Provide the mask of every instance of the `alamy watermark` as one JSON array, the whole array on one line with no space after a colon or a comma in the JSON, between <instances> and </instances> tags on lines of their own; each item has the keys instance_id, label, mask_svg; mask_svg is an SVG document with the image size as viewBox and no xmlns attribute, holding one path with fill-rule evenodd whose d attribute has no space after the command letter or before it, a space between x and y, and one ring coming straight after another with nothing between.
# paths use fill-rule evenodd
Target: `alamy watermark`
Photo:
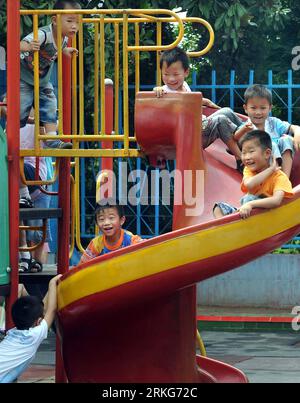
<instances>
[{"instance_id":1,"label":"alamy watermark","mask_svg":"<svg viewBox=\"0 0 300 403\"><path fill-rule=\"evenodd\" d=\"M292 310L291 314L295 316L292 321L292 329L295 331L299 331L300 329L300 306L295 306Z\"/></svg>"},{"instance_id":2,"label":"alamy watermark","mask_svg":"<svg viewBox=\"0 0 300 403\"><path fill-rule=\"evenodd\" d=\"M174 194L173 206L184 206L186 216L198 216L202 214L204 209L204 171L200 170L186 170L182 172L176 169L171 172L164 170L159 171L153 170L150 175L145 170L135 170L128 173L128 166L126 162L122 162L119 170L118 181L114 172L108 170L100 172L97 179L100 184L97 188L96 200L99 201L109 198L119 202L119 204L136 206L139 205L146 206L150 205L154 206L159 204L161 199L163 205L171 206L171 196L172 183L176 190ZM162 189L158 198L159 187ZM117 183L119 197L117 198ZM161 181L161 187L158 185Z\"/></svg>"},{"instance_id":3,"label":"alamy watermark","mask_svg":"<svg viewBox=\"0 0 300 403\"><path fill-rule=\"evenodd\" d=\"M295 56L292 61L292 68L295 72L296 71L300 70L300 46L295 46L292 50L292 55L294 55Z\"/></svg>"}]
</instances>

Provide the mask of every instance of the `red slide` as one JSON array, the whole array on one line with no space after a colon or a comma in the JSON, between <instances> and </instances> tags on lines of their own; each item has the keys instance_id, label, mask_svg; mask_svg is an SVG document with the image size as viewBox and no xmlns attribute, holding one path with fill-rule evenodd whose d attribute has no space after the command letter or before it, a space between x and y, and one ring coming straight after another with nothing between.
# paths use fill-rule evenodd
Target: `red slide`
<instances>
[{"instance_id":1,"label":"red slide","mask_svg":"<svg viewBox=\"0 0 300 403\"><path fill-rule=\"evenodd\" d=\"M95 259L89 263L78 267L63 277L58 290L59 326L65 369L69 382L246 382L247 378L242 372L224 363L195 355L196 307L196 283L240 266L278 247L300 232L300 194L299 177L293 173L295 197L276 209L255 211L248 220L241 220L237 213L214 221L211 211L215 201L222 200L238 205L241 176L235 169L235 159L226 153L224 145L217 143L202 151L201 143L201 93L166 94L162 99L156 99L152 93L139 93L136 100L135 125L138 143L150 160L176 159L176 167L172 232Z\"/></svg>"}]
</instances>

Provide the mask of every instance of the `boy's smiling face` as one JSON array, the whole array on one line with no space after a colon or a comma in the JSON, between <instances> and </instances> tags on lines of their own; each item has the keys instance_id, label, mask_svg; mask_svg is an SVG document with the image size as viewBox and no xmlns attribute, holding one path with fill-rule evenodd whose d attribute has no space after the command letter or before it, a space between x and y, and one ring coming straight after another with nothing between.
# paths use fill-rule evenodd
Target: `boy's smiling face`
<instances>
[{"instance_id":1,"label":"boy's smiling face","mask_svg":"<svg viewBox=\"0 0 300 403\"><path fill-rule=\"evenodd\" d=\"M268 148L264 149L259 143L259 140L254 139L243 142L241 158L243 163L246 168L247 166L249 170L254 173L258 173L264 170L270 166L270 158L272 154L272 150Z\"/></svg>"},{"instance_id":2,"label":"boy's smiling face","mask_svg":"<svg viewBox=\"0 0 300 403\"><path fill-rule=\"evenodd\" d=\"M121 232L122 226L125 221L125 217L120 217L116 208L112 207L110 208L106 208L100 211L97 215L97 224L99 229L110 243L114 243L118 241Z\"/></svg>"},{"instance_id":3,"label":"boy's smiling face","mask_svg":"<svg viewBox=\"0 0 300 403\"><path fill-rule=\"evenodd\" d=\"M162 68L162 77L164 84L168 86L171 90L180 92L183 91L183 84L185 80L189 74L189 69L185 70L183 66L181 61L177 61L168 66L166 62L163 63Z\"/></svg>"},{"instance_id":4,"label":"boy's smiling face","mask_svg":"<svg viewBox=\"0 0 300 403\"><path fill-rule=\"evenodd\" d=\"M249 117L252 123L258 128L263 130L264 128L266 119L267 119L272 108L272 106L266 98L258 97L252 97L254 98L250 98L244 106L244 109L246 113Z\"/></svg>"}]
</instances>

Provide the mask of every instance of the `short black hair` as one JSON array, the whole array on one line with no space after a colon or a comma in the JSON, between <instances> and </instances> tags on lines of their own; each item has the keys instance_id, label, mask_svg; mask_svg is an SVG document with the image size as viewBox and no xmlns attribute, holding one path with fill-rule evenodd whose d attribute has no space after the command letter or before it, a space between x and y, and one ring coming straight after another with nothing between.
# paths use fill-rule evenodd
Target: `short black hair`
<instances>
[{"instance_id":1,"label":"short black hair","mask_svg":"<svg viewBox=\"0 0 300 403\"><path fill-rule=\"evenodd\" d=\"M81 6L79 2L74 0L57 0L53 7L54 10L73 9L81 9Z\"/></svg>"},{"instance_id":2,"label":"short black hair","mask_svg":"<svg viewBox=\"0 0 300 403\"><path fill-rule=\"evenodd\" d=\"M270 90L266 87L264 85L258 84L254 84L246 89L244 96L245 103L246 105L248 101L253 98L256 97L267 99L267 100L271 106L272 104L272 94Z\"/></svg>"},{"instance_id":3,"label":"short black hair","mask_svg":"<svg viewBox=\"0 0 300 403\"><path fill-rule=\"evenodd\" d=\"M253 140L256 140L259 145L263 150L270 149L272 150L272 141L270 135L266 132L262 130L254 130L247 133L243 136L239 142L240 147L242 148L245 142Z\"/></svg>"},{"instance_id":4,"label":"short black hair","mask_svg":"<svg viewBox=\"0 0 300 403\"><path fill-rule=\"evenodd\" d=\"M22 330L27 330L33 326L38 319L43 317L44 307L43 303L38 297L34 296L24 296L16 300L12 307L12 317L14 322L17 329Z\"/></svg>"},{"instance_id":5,"label":"short black hair","mask_svg":"<svg viewBox=\"0 0 300 403\"><path fill-rule=\"evenodd\" d=\"M100 200L97 204L94 211L94 217L97 224L97 218L98 214L109 208L115 208L117 211L120 218L124 217L125 215L124 211L124 207L116 202L116 200L112 198L107 198Z\"/></svg>"},{"instance_id":6,"label":"short black hair","mask_svg":"<svg viewBox=\"0 0 300 403\"><path fill-rule=\"evenodd\" d=\"M161 56L160 61L160 68L162 68L164 61L167 65L168 68L170 65L179 61L181 62L184 69L184 70L188 70L190 65L189 58L186 52L182 49L178 47L172 48L174 49L164 51Z\"/></svg>"}]
</instances>

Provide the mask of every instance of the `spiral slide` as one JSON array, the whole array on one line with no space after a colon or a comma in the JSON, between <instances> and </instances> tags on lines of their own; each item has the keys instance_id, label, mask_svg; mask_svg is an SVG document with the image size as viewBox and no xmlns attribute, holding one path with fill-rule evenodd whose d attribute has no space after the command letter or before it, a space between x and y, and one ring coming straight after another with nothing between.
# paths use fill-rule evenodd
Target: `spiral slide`
<instances>
[{"instance_id":1,"label":"spiral slide","mask_svg":"<svg viewBox=\"0 0 300 403\"><path fill-rule=\"evenodd\" d=\"M211 213L215 200L225 200L237 205L240 197L240 185L241 175L236 171L234 158L226 153L223 145L217 142L203 152L199 138L202 94L198 93L184 94L168 94L161 99L156 99L152 93L139 93L136 100L135 125L138 144L151 160L176 159L176 171L182 174L175 176L175 201L182 199L182 203L174 203L172 232L95 259L89 263L79 266L64 276L59 286L58 323L66 375L70 382L247 382L246 376L240 371L224 363L195 355L196 305L196 283L240 266L275 249L300 232L300 192L299 161L296 161L293 173L295 196L274 210L257 210L246 220L241 220L238 213L215 221ZM192 209L187 194L200 195L201 205ZM181 177L185 171L190 171L194 180L182 183ZM205 173L197 177L197 171ZM203 186L197 187L199 179Z\"/></svg>"}]
</instances>

